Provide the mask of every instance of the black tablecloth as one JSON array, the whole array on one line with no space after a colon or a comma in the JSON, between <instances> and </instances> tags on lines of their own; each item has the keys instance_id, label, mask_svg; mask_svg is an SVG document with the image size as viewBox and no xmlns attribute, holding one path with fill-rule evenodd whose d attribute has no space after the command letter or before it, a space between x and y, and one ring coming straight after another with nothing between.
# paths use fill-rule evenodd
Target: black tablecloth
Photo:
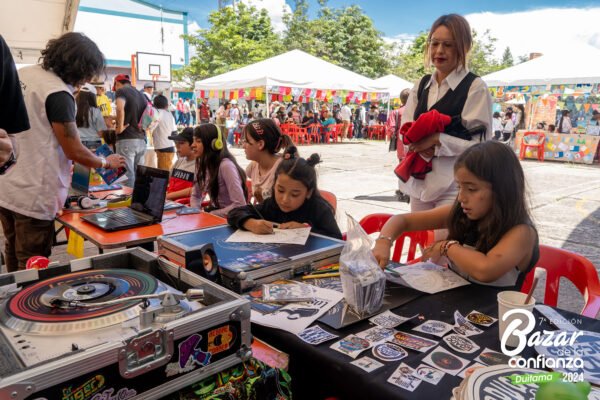
<instances>
[{"instance_id":1,"label":"black tablecloth","mask_svg":"<svg viewBox=\"0 0 600 400\"><path fill-rule=\"evenodd\" d=\"M407 350L408 356L400 361L384 362L384 366L370 373L350 364L353 359L328 347L336 340L314 346L306 343L294 335L284 331L252 324L252 333L259 338L289 354L294 398L314 400L334 396L344 399L445 399L451 398L451 390L461 382L462 378L446 374L436 386L423 381L413 393L386 382L402 361L415 369L429 352L423 353ZM433 295L423 296L391 311L404 316L410 316L418 313L424 316L426 320L439 320L454 324L454 311L458 310L464 317L474 309L497 318L498 309L496 296L500 289L478 285L469 285ZM469 337L482 348L473 354L457 353L446 346L445 342L439 338L420 332L412 332L412 328L424 322L416 319L400 325L397 329L439 341L443 347L455 354L472 361L485 347L500 352L498 322L488 328L482 327L484 333ZM559 310L566 319L580 321L574 324L578 329L600 332L600 321ZM372 326L368 321L363 321L336 332L325 325L319 324L326 330L339 334L341 338L349 334L365 330ZM536 330L545 329L550 330L555 329L535 313L536 317ZM534 349L527 348L522 353L523 358L536 356ZM370 350L366 350L358 358L364 355L374 358Z\"/></svg>"}]
</instances>

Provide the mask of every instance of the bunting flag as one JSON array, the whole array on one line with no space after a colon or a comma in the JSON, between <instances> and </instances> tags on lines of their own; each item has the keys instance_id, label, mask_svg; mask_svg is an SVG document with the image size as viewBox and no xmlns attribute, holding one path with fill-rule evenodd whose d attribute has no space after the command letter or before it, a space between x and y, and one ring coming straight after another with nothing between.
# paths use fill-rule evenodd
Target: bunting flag
<instances>
[{"instance_id":1,"label":"bunting flag","mask_svg":"<svg viewBox=\"0 0 600 400\"><path fill-rule=\"evenodd\" d=\"M354 94L356 94L352 91L349 91L347 95L347 97L352 98L354 98Z\"/></svg>"},{"instance_id":2,"label":"bunting flag","mask_svg":"<svg viewBox=\"0 0 600 400\"><path fill-rule=\"evenodd\" d=\"M250 89L249 96L251 99L255 99L257 96L258 98L257 94L257 90L255 88L251 88L253 89Z\"/></svg>"},{"instance_id":3,"label":"bunting flag","mask_svg":"<svg viewBox=\"0 0 600 400\"><path fill-rule=\"evenodd\" d=\"M263 95L263 89L262 87L258 87L257 89L256 87L256 91L255 95L257 98L261 98Z\"/></svg>"},{"instance_id":4,"label":"bunting flag","mask_svg":"<svg viewBox=\"0 0 600 400\"><path fill-rule=\"evenodd\" d=\"M279 86L279 94L281 95L285 94L285 87L281 86L280 88Z\"/></svg>"},{"instance_id":5,"label":"bunting flag","mask_svg":"<svg viewBox=\"0 0 600 400\"><path fill-rule=\"evenodd\" d=\"M215 96L214 90L210 90L209 93L209 98L214 98Z\"/></svg>"},{"instance_id":6,"label":"bunting flag","mask_svg":"<svg viewBox=\"0 0 600 400\"><path fill-rule=\"evenodd\" d=\"M362 95L362 100L366 101L367 97L367 92L363 92Z\"/></svg>"},{"instance_id":7,"label":"bunting flag","mask_svg":"<svg viewBox=\"0 0 600 400\"><path fill-rule=\"evenodd\" d=\"M198 97L202 98L206 97L204 95L204 90L200 90L199 92L199 96Z\"/></svg>"},{"instance_id":8,"label":"bunting flag","mask_svg":"<svg viewBox=\"0 0 600 400\"><path fill-rule=\"evenodd\" d=\"M281 94L279 94L278 99L279 102L283 102L284 100L284 96Z\"/></svg>"},{"instance_id":9,"label":"bunting flag","mask_svg":"<svg viewBox=\"0 0 600 400\"><path fill-rule=\"evenodd\" d=\"M317 99L321 99L323 94L322 90L317 90L316 93L316 97Z\"/></svg>"},{"instance_id":10,"label":"bunting flag","mask_svg":"<svg viewBox=\"0 0 600 400\"><path fill-rule=\"evenodd\" d=\"M311 89L305 89L305 95L308 97L311 95L312 91Z\"/></svg>"},{"instance_id":11,"label":"bunting flag","mask_svg":"<svg viewBox=\"0 0 600 400\"><path fill-rule=\"evenodd\" d=\"M579 111L581 110L582 106L583 105L579 103L575 103L575 108Z\"/></svg>"},{"instance_id":12,"label":"bunting flag","mask_svg":"<svg viewBox=\"0 0 600 400\"><path fill-rule=\"evenodd\" d=\"M238 92L238 98L240 98L244 97L244 89L239 89Z\"/></svg>"},{"instance_id":13,"label":"bunting flag","mask_svg":"<svg viewBox=\"0 0 600 400\"><path fill-rule=\"evenodd\" d=\"M545 108L547 106L548 100L547 98L542 98L541 100Z\"/></svg>"},{"instance_id":14,"label":"bunting flag","mask_svg":"<svg viewBox=\"0 0 600 400\"><path fill-rule=\"evenodd\" d=\"M589 111L591 104L587 103L584 104L584 109L586 113Z\"/></svg>"},{"instance_id":15,"label":"bunting flag","mask_svg":"<svg viewBox=\"0 0 600 400\"><path fill-rule=\"evenodd\" d=\"M271 102L273 102L278 101L279 97L277 94L271 94Z\"/></svg>"},{"instance_id":16,"label":"bunting flag","mask_svg":"<svg viewBox=\"0 0 600 400\"><path fill-rule=\"evenodd\" d=\"M592 104L591 107L593 110L598 110L599 105L597 104Z\"/></svg>"},{"instance_id":17,"label":"bunting flag","mask_svg":"<svg viewBox=\"0 0 600 400\"><path fill-rule=\"evenodd\" d=\"M326 98L330 99L332 96L332 91L330 90L326 90Z\"/></svg>"},{"instance_id":18,"label":"bunting flag","mask_svg":"<svg viewBox=\"0 0 600 400\"><path fill-rule=\"evenodd\" d=\"M237 91L229 91L229 100L232 100L236 98L237 96Z\"/></svg>"}]
</instances>

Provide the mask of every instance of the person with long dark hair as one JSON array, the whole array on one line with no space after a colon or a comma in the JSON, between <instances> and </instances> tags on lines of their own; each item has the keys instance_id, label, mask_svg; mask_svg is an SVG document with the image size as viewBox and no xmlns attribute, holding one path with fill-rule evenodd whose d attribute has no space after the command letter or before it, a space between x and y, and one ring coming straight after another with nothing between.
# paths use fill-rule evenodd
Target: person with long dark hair
<instances>
[{"instance_id":1,"label":"person with long dark hair","mask_svg":"<svg viewBox=\"0 0 600 400\"><path fill-rule=\"evenodd\" d=\"M97 156L82 144L76 122L76 109L74 91L104 72L104 56L94 42L81 33L69 32L48 42L42 53L42 63L18 70L30 124L30 129L15 137L20 159L0 180L0 218L6 239L5 252L8 272L24 269L29 258L35 255L50 256L54 234L54 219L65 203L71 179L72 161L91 168L117 168L124 165L124 157L114 154L105 158Z\"/></svg>"},{"instance_id":2,"label":"person with long dark hair","mask_svg":"<svg viewBox=\"0 0 600 400\"><path fill-rule=\"evenodd\" d=\"M468 58L473 42L470 26L465 18L456 14L442 15L433 23L428 35L424 57L425 68L435 67L433 74L425 76L417 82L410 92L402 118L402 124L415 121L423 114L431 110L435 110L452 118L451 122L445 127L444 132L432 134L415 143L409 145L408 150L416 152L424 159L432 162L432 170L425 175L424 179L411 177L405 182L399 182L399 190L410 196L411 211L423 211L454 202L458 188L452 178L453 165L458 155L474 144L492 136L492 100L487 87L483 80L468 69ZM486 135L469 137L468 130L480 126L486 127ZM446 232L436 232L436 237L442 238Z\"/></svg>"},{"instance_id":3,"label":"person with long dark hair","mask_svg":"<svg viewBox=\"0 0 600 400\"><path fill-rule=\"evenodd\" d=\"M430 210L393 216L383 227L372 252L382 268L388 264L392 244L403 232L436 229L449 229L448 239L438 241L423 251L423 260L431 259L439 263L442 256L446 258L450 268L472 282L494 286L519 288L526 274L533 268L539 257L538 235L530 214L525 195L526 185L523 170L513 150L498 141L488 141L471 146L459 156L454 166L454 174L458 189L458 194L453 203Z\"/></svg>"},{"instance_id":4,"label":"person with long dark hair","mask_svg":"<svg viewBox=\"0 0 600 400\"><path fill-rule=\"evenodd\" d=\"M317 186L317 175L314 167L321 161L319 155L315 153L306 159L299 158L295 145L287 148L282 162L278 165L273 186L273 196L258 205L248 205L231 210L228 216L228 223L235 228L248 230L257 234L268 234L273 233L273 228L286 229L292 229L310 226L312 232L340 239L342 235L336 221L333 208L321 195Z\"/></svg>"},{"instance_id":5,"label":"person with long dark hair","mask_svg":"<svg viewBox=\"0 0 600 400\"><path fill-rule=\"evenodd\" d=\"M76 94L77 111L76 118L76 122L82 144L92 151L96 150L102 144L101 139L103 134L107 129L101 110L97 105L97 99L95 94L86 87L84 87Z\"/></svg>"},{"instance_id":6,"label":"person with long dark hair","mask_svg":"<svg viewBox=\"0 0 600 400\"><path fill-rule=\"evenodd\" d=\"M192 147L196 157L196 181L192 189L191 202L192 207L201 207L203 201L207 195L210 203L204 210L218 216L226 217L230 210L246 204L248 195L246 185L246 175L244 171L238 164L235 158L228 149L223 133L216 124L202 124L194 128L194 140Z\"/></svg>"},{"instance_id":7,"label":"person with long dark hair","mask_svg":"<svg viewBox=\"0 0 600 400\"><path fill-rule=\"evenodd\" d=\"M563 133L567 134L571 133L572 125L571 119L570 116L570 110L566 109L562 110L560 119L558 125L558 133Z\"/></svg>"},{"instance_id":8,"label":"person with long dark hair","mask_svg":"<svg viewBox=\"0 0 600 400\"><path fill-rule=\"evenodd\" d=\"M246 167L246 173L252 184L252 195L259 204L272 195L272 187L274 182L275 172L279 165L282 159L280 152L283 148L284 153L287 148L293 145L291 138L288 135L282 134L279 128L272 119L266 118L251 121L244 127L243 136L243 145L247 160L251 160L250 164Z\"/></svg>"}]
</instances>

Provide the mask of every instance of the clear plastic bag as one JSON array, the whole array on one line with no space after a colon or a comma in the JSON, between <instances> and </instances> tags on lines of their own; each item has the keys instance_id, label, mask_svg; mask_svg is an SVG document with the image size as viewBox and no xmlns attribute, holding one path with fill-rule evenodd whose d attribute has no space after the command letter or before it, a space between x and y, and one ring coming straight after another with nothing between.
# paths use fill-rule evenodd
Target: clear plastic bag
<instances>
[{"instance_id":1,"label":"clear plastic bag","mask_svg":"<svg viewBox=\"0 0 600 400\"><path fill-rule=\"evenodd\" d=\"M382 307L386 280L386 276L379 266L371 251L372 241L359 224L351 216L347 214L348 222L347 240L340 256L340 273L343 291L346 302L359 316L376 313Z\"/></svg>"}]
</instances>

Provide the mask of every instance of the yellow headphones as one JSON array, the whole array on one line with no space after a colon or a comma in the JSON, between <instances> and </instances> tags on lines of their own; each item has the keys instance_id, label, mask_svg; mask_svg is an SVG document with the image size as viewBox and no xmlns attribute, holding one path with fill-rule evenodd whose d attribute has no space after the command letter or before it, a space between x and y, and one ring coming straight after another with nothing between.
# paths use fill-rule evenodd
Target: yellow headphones
<instances>
[{"instance_id":1,"label":"yellow headphones","mask_svg":"<svg viewBox=\"0 0 600 400\"><path fill-rule=\"evenodd\" d=\"M221 131L218 125L214 124L211 124L216 127L217 131L217 138L212 140L211 145L212 149L216 151L222 150L223 148L223 141Z\"/></svg>"}]
</instances>

